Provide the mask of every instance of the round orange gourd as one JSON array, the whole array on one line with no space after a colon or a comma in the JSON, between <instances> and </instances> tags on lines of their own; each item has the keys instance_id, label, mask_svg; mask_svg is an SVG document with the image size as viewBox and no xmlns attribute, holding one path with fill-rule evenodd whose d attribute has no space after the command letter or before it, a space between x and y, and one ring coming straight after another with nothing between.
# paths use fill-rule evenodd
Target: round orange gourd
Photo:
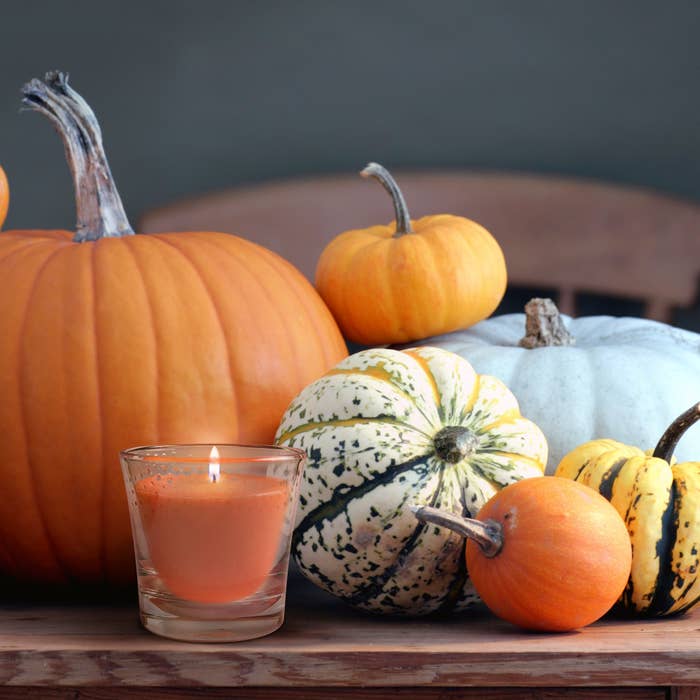
<instances>
[{"instance_id":1,"label":"round orange gourd","mask_svg":"<svg viewBox=\"0 0 700 700\"><path fill-rule=\"evenodd\" d=\"M306 385L323 374L347 354L340 332L319 296L296 269L271 251L235 236L208 232L133 235L104 157L99 127L90 108L58 72L24 86L24 103L47 116L60 131L75 181L78 222L77 231L17 230L0 233L0 433L2 439L0 521L0 571L17 579L59 583L123 583L133 578L133 548L117 452L132 445L177 442L271 442L286 405Z\"/></svg>"},{"instance_id":2,"label":"round orange gourd","mask_svg":"<svg viewBox=\"0 0 700 700\"><path fill-rule=\"evenodd\" d=\"M0 167L0 228L1 228L5 220L9 206L9 187L6 175L2 167Z\"/></svg>"},{"instance_id":3,"label":"round orange gourd","mask_svg":"<svg viewBox=\"0 0 700 700\"><path fill-rule=\"evenodd\" d=\"M363 176L376 178L391 195L395 211L395 222L342 233L329 243L320 256L316 272L316 287L338 322L346 338L364 345L403 343L468 327L487 317L496 309L504 294L506 286L506 266L500 246L485 228L466 218L445 214L428 216L412 221L400 190L388 171L376 163L371 163L361 172Z\"/></svg>"},{"instance_id":4,"label":"round orange gourd","mask_svg":"<svg viewBox=\"0 0 700 700\"><path fill-rule=\"evenodd\" d=\"M586 626L604 615L615 603L626 585L631 566L631 543L623 520L607 500L592 489L567 479L546 476L526 479L507 486L490 499L479 512L476 519L461 519L433 508L419 507L414 510L418 518L451 528L467 537L466 552L467 569L477 591L490 610L503 619L526 629L549 631L566 631Z\"/></svg>"}]
</instances>

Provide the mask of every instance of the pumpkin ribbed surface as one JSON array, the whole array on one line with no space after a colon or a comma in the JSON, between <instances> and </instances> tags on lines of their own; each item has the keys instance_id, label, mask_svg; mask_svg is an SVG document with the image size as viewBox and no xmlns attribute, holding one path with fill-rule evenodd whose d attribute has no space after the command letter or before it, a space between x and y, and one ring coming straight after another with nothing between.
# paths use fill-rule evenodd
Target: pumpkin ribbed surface
<instances>
[{"instance_id":1,"label":"pumpkin ribbed surface","mask_svg":"<svg viewBox=\"0 0 700 700\"><path fill-rule=\"evenodd\" d=\"M621 608L640 616L661 616L683 612L700 601L700 462L689 462L670 465L665 460L645 454L642 450L611 440L596 440L583 444L566 455L557 468L555 475L574 479L598 491L610 501L625 521L632 544L633 558L630 579L619 601Z\"/></svg>"},{"instance_id":2,"label":"pumpkin ribbed surface","mask_svg":"<svg viewBox=\"0 0 700 700\"><path fill-rule=\"evenodd\" d=\"M412 222L413 232L396 238L396 227L392 224L344 232L331 241L320 256L316 272L316 287L338 321L345 337L365 345L406 342L470 326L487 317L496 309L505 291L507 278L503 254L498 244L488 231L472 220L445 214L425 217Z\"/></svg>"},{"instance_id":3,"label":"pumpkin ribbed surface","mask_svg":"<svg viewBox=\"0 0 700 700\"><path fill-rule=\"evenodd\" d=\"M276 436L279 443L304 449L308 454L292 551L303 573L318 585L358 607L376 612L424 614L440 609L465 608L478 600L465 570L463 541L458 535L417 521L408 506L429 505L468 517L474 515L500 487L523 478L542 475L547 454L546 440L537 426L521 416L515 398L498 379L477 375L467 361L452 353L427 347L414 350L370 349L354 354L301 392L288 408Z\"/></svg>"},{"instance_id":4,"label":"pumpkin ribbed surface","mask_svg":"<svg viewBox=\"0 0 700 700\"><path fill-rule=\"evenodd\" d=\"M8 231L0 234L0 405L3 498L0 513L0 570L14 577L45 582L121 582L133 578L133 548L117 452L133 445L175 442L270 442L287 404L301 388L324 373L346 354L344 343L329 311L302 275L273 252L237 237L218 233L135 235L74 244L71 233L60 231Z\"/></svg>"}]
</instances>

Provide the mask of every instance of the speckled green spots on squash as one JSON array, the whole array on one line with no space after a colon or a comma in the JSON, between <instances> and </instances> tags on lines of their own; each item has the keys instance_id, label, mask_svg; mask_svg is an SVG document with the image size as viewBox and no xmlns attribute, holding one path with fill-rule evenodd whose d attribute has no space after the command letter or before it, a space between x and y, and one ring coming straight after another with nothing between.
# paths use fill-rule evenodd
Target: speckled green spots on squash
<instances>
[{"instance_id":1,"label":"speckled green spots on squash","mask_svg":"<svg viewBox=\"0 0 700 700\"><path fill-rule=\"evenodd\" d=\"M539 428L520 415L516 399L498 379L477 375L467 361L448 351L427 347L404 351L374 348L354 354L301 392L287 409L276 436L278 443L303 448L309 456L300 492L300 505L292 547L293 555L302 572L322 588L360 608L381 613L423 614L451 608L464 609L478 601L465 569L462 539L450 531L419 523L407 507L412 504L426 504L470 517L501 487L518 479L542 475L547 457L547 444ZM451 460L441 459L435 444L436 436L460 435L467 448L461 460L448 450Z\"/></svg>"}]
</instances>

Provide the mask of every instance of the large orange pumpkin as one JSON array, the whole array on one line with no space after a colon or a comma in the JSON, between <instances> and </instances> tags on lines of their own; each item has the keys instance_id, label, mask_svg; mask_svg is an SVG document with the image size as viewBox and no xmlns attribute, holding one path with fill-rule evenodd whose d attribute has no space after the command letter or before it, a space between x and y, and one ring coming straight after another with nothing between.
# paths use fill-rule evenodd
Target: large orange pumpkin
<instances>
[{"instance_id":1,"label":"large orange pumpkin","mask_svg":"<svg viewBox=\"0 0 700 700\"><path fill-rule=\"evenodd\" d=\"M0 167L0 229L2 226L6 217L9 205L9 188L6 175L2 167Z\"/></svg>"},{"instance_id":2,"label":"large orange pumpkin","mask_svg":"<svg viewBox=\"0 0 700 700\"><path fill-rule=\"evenodd\" d=\"M341 335L327 308L301 273L277 255L240 237L210 232L133 235L104 157L99 128L90 108L58 72L24 86L24 102L53 121L62 136L75 181L78 218L77 231L7 231L0 234L0 433L2 437L0 523L0 570L18 579L43 582L124 583L133 577L133 549L117 452L132 445L179 442L270 442L287 404L303 387L326 372L348 353Z\"/></svg>"}]
</instances>

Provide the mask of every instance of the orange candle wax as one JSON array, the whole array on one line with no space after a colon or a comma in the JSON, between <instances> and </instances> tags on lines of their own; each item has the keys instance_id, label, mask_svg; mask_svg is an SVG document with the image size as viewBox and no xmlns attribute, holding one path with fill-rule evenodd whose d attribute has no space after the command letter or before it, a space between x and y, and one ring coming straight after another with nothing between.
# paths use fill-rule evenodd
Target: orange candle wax
<instances>
[{"instance_id":1,"label":"orange candle wax","mask_svg":"<svg viewBox=\"0 0 700 700\"><path fill-rule=\"evenodd\" d=\"M270 477L249 475L223 474L214 481L208 474L157 475L142 479L135 484L144 532L153 565L171 593L181 598L198 602L218 603L242 599L254 593L261 587L274 564L281 540L289 494L286 480Z\"/></svg>"}]
</instances>

